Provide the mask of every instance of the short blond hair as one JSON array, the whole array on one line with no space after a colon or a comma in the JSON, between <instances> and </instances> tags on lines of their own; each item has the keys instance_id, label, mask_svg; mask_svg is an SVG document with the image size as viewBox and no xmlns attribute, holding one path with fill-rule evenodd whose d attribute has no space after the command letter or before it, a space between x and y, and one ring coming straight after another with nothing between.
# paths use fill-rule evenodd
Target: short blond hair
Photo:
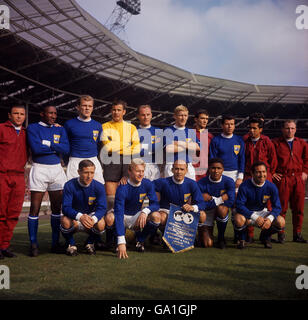
<instances>
[{"instance_id":1,"label":"short blond hair","mask_svg":"<svg viewBox=\"0 0 308 320\"><path fill-rule=\"evenodd\" d=\"M140 158L134 158L129 165L128 168L130 170L134 167L138 165L143 165L145 167L146 165L144 161L145 160L143 160Z\"/></svg>"},{"instance_id":2,"label":"short blond hair","mask_svg":"<svg viewBox=\"0 0 308 320\"><path fill-rule=\"evenodd\" d=\"M80 95L79 101L79 105L78 103L79 107L81 105L83 100L86 101L93 101L94 103L94 98L92 96L88 95L82 95L81 97Z\"/></svg>"},{"instance_id":3,"label":"short blond hair","mask_svg":"<svg viewBox=\"0 0 308 320\"><path fill-rule=\"evenodd\" d=\"M177 106L174 110L174 114L178 114L180 112L184 112L182 111L187 112L188 112L188 111L187 107L183 105L181 105Z\"/></svg>"}]
</instances>

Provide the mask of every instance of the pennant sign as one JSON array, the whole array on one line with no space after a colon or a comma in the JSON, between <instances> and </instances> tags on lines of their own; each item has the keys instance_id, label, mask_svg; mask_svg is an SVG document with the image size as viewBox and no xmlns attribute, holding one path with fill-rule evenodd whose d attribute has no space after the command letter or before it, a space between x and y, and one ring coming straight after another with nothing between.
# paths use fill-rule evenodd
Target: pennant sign
<instances>
[{"instance_id":1,"label":"pennant sign","mask_svg":"<svg viewBox=\"0 0 308 320\"><path fill-rule=\"evenodd\" d=\"M190 212L186 212L182 211L180 207L171 204L169 213L163 237L163 239L166 244L173 253L177 253L186 251L194 248L194 242L196 235L199 219L199 213Z\"/></svg>"}]
</instances>

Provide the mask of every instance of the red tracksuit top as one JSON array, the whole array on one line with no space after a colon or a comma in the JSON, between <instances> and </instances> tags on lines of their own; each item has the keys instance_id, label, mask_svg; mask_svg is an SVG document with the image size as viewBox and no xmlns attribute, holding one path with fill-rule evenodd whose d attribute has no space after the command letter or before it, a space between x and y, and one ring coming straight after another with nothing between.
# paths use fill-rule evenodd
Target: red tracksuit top
<instances>
[{"instance_id":1,"label":"red tracksuit top","mask_svg":"<svg viewBox=\"0 0 308 320\"><path fill-rule=\"evenodd\" d=\"M275 148L269 137L265 136L266 135L261 135L259 140L254 144L252 141L250 135L245 141L245 174L251 176L251 168L254 162L258 161L262 161L268 166L268 171L272 176L275 172L277 167L277 158Z\"/></svg>"},{"instance_id":2,"label":"red tracksuit top","mask_svg":"<svg viewBox=\"0 0 308 320\"><path fill-rule=\"evenodd\" d=\"M303 139L296 137L294 138L292 152L287 142L283 136L278 138L274 138L272 141L275 147L278 163L277 167L276 172L282 174L286 176L299 175L303 172L308 173L308 145Z\"/></svg>"},{"instance_id":3,"label":"red tracksuit top","mask_svg":"<svg viewBox=\"0 0 308 320\"><path fill-rule=\"evenodd\" d=\"M26 133L25 128L22 127L18 135L12 123L9 120L4 123L0 123L0 173L12 173L23 174L28 155L27 156Z\"/></svg>"}]
</instances>

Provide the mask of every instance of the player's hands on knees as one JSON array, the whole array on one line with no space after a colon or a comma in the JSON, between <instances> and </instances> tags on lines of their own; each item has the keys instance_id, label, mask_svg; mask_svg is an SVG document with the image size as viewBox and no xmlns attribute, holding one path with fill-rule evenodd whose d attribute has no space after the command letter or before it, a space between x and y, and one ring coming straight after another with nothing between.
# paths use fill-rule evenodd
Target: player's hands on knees
<instances>
[{"instance_id":1,"label":"player's hands on knees","mask_svg":"<svg viewBox=\"0 0 308 320\"><path fill-rule=\"evenodd\" d=\"M143 229L145 227L147 220L147 215L143 212L141 212L141 213L137 219L136 222L136 226L140 228L141 229Z\"/></svg>"},{"instance_id":2,"label":"player's hands on knees","mask_svg":"<svg viewBox=\"0 0 308 320\"><path fill-rule=\"evenodd\" d=\"M203 196L204 201L211 201L212 200L212 196L207 193L204 193Z\"/></svg>"},{"instance_id":3,"label":"player's hands on knees","mask_svg":"<svg viewBox=\"0 0 308 320\"><path fill-rule=\"evenodd\" d=\"M221 197L224 202L228 200L229 198L227 194L228 193L226 193L221 196Z\"/></svg>"},{"instance_id":4,"label":"player's hands on knees","mask_svg":"<svg viewBox=\"0 0 308 320\"><path fill-rule=\"evenodd\" d=\"M85 228L90 229L94 226L94 220L89 215L85 214L84 214L80 217L80 221Z\"/></svg>"},{"instance_id":5,"label":"player's hands on knees","mask_svg":"<svg viewBox=\"0 0 308 320\"><path fill-rule=\"evenodd\" d=\"M189 204L184 204L182 207L182 209L186 212L190 212L194 210L193 206Z\"/></svg>"},{"instance_id":6,"label":"player's hands on knees","mask_svg":"<svg viewBox=\"0 0 308 320\"><path fill-rule=\"evenodd\" d=\"M271 222L267 217L266 219L265 217L264 222L262 226L262 230L267 229L269 229L271 226Z\"/></svg>"},{"instance_id":7,"label":"player's hands on knees","mask_svg":"<svg viewBox=\"0 0 308 320\"><path fill-rule=\"evenodd\" d=\"M119 259L124 259L128 258L127 252L126 249L126 244L124 243L120 244L119 243L118 248L117 255Z\"/></svg>"},{"instance_id":8,"label":"player's hands on knees","mask_svg":"<svg viewBox=\"0 0 308 320\"><path fill-rule=\"evenodd\" d=\"M256 223L259 228L263 228L262 227L264 223L264 218L260 216L256 219Z\"/></svg>"}]
</instances>

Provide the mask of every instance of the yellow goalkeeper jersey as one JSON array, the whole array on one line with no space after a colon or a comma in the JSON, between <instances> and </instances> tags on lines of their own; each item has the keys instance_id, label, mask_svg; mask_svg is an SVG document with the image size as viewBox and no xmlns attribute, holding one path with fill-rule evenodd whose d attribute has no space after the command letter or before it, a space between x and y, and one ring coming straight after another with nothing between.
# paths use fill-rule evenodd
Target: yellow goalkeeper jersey
<instances>
[{"instance_id":1,"label":"yellow goalkeeper jersey","mask_svg":"<svg viewBox=\"0 0 308 320\"><path fill-rule=\"evenodd\" d=\"M132 124L126 121L118 122L110 121L103 124L102 127L103 131L102 135L101 140L105 149L106 147L109 154L111 152L116 152L122 155L131 155L140 154L140 144L138 132L137 128Z\"/></svg>"}]
</instances>

